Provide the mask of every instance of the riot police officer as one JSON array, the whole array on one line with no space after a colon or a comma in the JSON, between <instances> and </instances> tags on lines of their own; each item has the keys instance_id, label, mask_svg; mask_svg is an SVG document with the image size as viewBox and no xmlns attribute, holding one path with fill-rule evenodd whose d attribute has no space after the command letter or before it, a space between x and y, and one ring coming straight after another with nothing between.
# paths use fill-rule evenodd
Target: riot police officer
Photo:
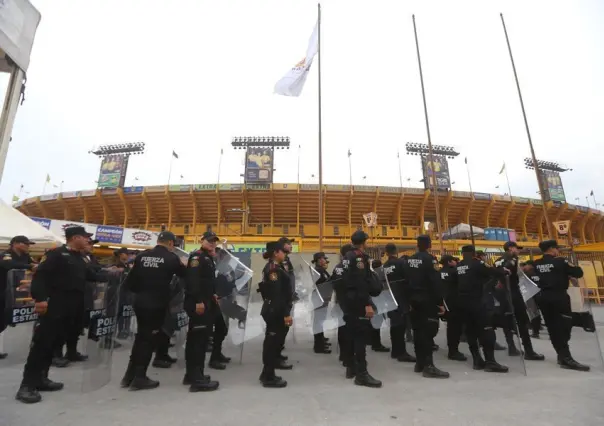
<instances>
[{"instance_id":1,"label":"riot police officer","mask_svg":"<svg viewBox=\"0 0 604 426\"><path fill-rule=\"evenodd\" d=\"M216 315L216 270L214 259L216 252L216 245L219 239L213 231L206 231L202 237L201 248L190 255L187 268L184 306L189 318L189 322L185 352L186 372L183 384L189 384L191 392L206 391L215 391L220 384L204 375L206 347Z\"/></svg>"},{"instance_id":2,"label":"riot police officer","mask_svg":"<svg viewBox=\"0 0 604 426\"><path fill-rule=\"evenodd\" d=\"M327 268L329 264L329 260L324 252L318 252L313 255L312 263L314 264L315 270L319 273L319 277L315 284L318 291L324 301L324 305L313 312L314 346L314 352L318 354L330 354L331 352L330 345L327 338L325 338L323 331L323 324L326 318L326 309L332 297L331 287L329 282L330 278Z\"/></svg>"},{"instance_id":3,"label":"riot police officer","mask_svg":"<svg viewBox=\"0 0 604 426\"><path fill-rule=\"evenodd\" d=\"M23 372L23 380L15 399L25 403L36 403L42 400L39 391L57 391L63 388L63 383L54 382L48 378L48 372L57 340L63 331L71 328L74 321L84 315L84 295L86 280L96 281L97 277L84 260L82 254L91 236L83 227L77 226L65 229L66 244L47 253L42 259L33 277L31 285L31 295L35 302L35 310L39 315L39 319L34 329L30 351Z\"/></svg>"},{"instance_id":4,"label":"riot police officer","mask_svg":"<svg viewBox=\"0 0 604 426\"><path fill-rule=\"evenodd\" d=\"M496 267L504 267L510 271L509 278L509 288L504 288L507 294L508 301L511 301L512 314L507 323L508 334L516 329L516 324L513 324L514 320L517 324L518 332L521 338L525 353L523 357L527 360L532 360L541 361L545 359L544 355L539 354L534 351L528 329L529 325L529 319L526 311L526 307L519 287L518 264L518 255L521 249L516 242L509 241L504 244L505 254L494 262ZM506 336L508 345L508 349L510 356L519 354L515 346L513 338Z\"/></svg>"},{"instance_id":5,"label":"riot police officer","mask_svg":"<svg viewBox=\"0 0 604 426\"><path fill-rule=\"evenodd\" d=\"M259 379L263 386L269 388L282 388L287 386L287 382L275 374L275 369L284 369L289 370L293 368L279 357L286 330L294 324L291 316L292 302L292 297L290 277L284 266L286 254L283 244L279 241L267 243L263 258L268 261L262 272L262 281L259 289L263 299L261 313L266 325L265 336L262 355L263 369Z\"/></svg>"},{"instance_id":6,"label":"riot police officer","mask_svg":"<svg viewBox=\"0 0 604 426\"><path fill-rule=\"evenodd\" d=\"M345 288L343 280L343 276L345 268L344 263L346 254L355 248L350 244L345 244L340 249L340 261L334 268L330 279L334 290L336 304L341 310L341 302L345 296ZM340 349L339 361L343 363L344 367L347 367L347 361L352 357L346 354L346 352L350 345L349 343L350 338L347 334L347 329L343 323L338 327L337 334L338 345ZM352 378L355 376L353 375L347 378Z\"/></svg>"},{"instance_id":7,"label":"riot police officer","mask_svg":"<svg viewBox=\"0 0 604 426\"><path fill-rule=\"evenodd\" d=\"M365 246L368 236L365 232L359 230L352 234L351 239L354 249L346 253L343 263L345 267L343 281L344 287L343 296L340 301L344 314L344 320L348 329L347 334L350 338L349 345L345 353L351 358L346 360L347 366L346 377L354 376L356 385L371 387L381 387L382 382L374 378L368 373L366 357L366 337L371 327L370 321L374 314L371 298L379 295L382 289L380 283L373 279L368 256L365 252Z\"/></svg>"},{"instance_id":8,"label":"riot police officer","mask_svg":"<svg viewBox=\"0 0 604 426\"><path fill-rule=\"evenodd\" d=\"M427 378L449 378L449 373L442 371L435 366L433 360L433 339L438 332L439 320L439 314L444 313L440 291L440 281L438 273L438 263L436 258L427 251L431 248L431 238L427 235L420 235L417 239L417 252L408 258L405 272L408 282L406 297L410 305L410 315L413 331L415 354L417 359L414 371L421 374Z\"/></svg>"},{"instance_id":9,"label":"riot police officer","mask_svg":"<svg viewBox=\"0 0 604 426\"><path fill-rule=\"evenodd\" d=\"M458 303L457 278L457 272L456 268L458 260L450 255L445 255L441 257L440 262L442 266L440 270L441 282L442 286L441 291L446 304L447 310L446 314L447 330L448 359L456 361L467 361L467 357L459 351L459 345L462 333L463 323L460 313Z\"/></svg>"},{"instance_id":10,"label":"riot police officer","mask_svg":"<svg viewBox=\"0 0 604 426\"><path fill-rule=\"evenodd\" d=\"M496 279L502 278L506 272L504 269L489 267L484 261L477 258L474 246L470 245L462 247L462 259L457 265L458 307L466 329L468 343L473 359L473 369L489 372L508 373L508 368L496 362L494 355L495 333L493 325L494 308L490 289L486 287ZM482 344L485 360L481 355L478 348L477 341Z\"/></svg>"},{"instance_id":11,"label":"riot police officer","mask_svg":"<svg viewBox=\"0 0 604 426\"><path fill-rule=\"evenodd\" d=\"M292 245L295 240L287 237L282 237L277 241L282 245L285 255L286 255L284 260L281 265L288 275L290 279L290 283L292 298L292 313L293 311L293 303L297 302L299 299L298 295L296 291L296 284L295 279L294 268L289 257L292 251L293 247ZM290 328L288 326L285 332L282 336L283 341L281 345L281 349L278 356L281 361L287 361L288 357L282 354L282 353L285 348L285 341L289 332Z\"/></svg>"},{"instance_id":12,"label":"riot police officer","mask_svg":"<svg viewBox=\"0 0 604 426\"><path fill-rule=\"evenodd\" d=\"M147 377L147 372L153 353L156 349L170 300L171 283L174 275L181 277L185 276L186 270L177 255L173 252L176 241L175 235L167 230L159 234L156 246L139 254L135 259L131 270L126 279L125 287L135 295L133 308L136 316L138 327L131 353L127 370L121 382L122 387L128 387L132 390L140 390L157 388L160 383Z\"/></svg>"},{"instance_id":13,"label":"riot police officer","mask_svg":"<svg viewBox=\"0 0 604 426\"><path fill-rule=\"evenodd\" d=\"M400 362L416 362L416 358L408 353L406 347L405 338L409 309L408 303L404 296L404 289L407 284L405 276L406 258L398 258L398 251L396 245L389 243L385 248L388 258L384 265L384 270L393 294L398 305L397 309L388 313L390 320L390 333L392 349L390 357Z\"/></svg>"},{"instance_id":14,"label":"riot police officer","mask_svg":"<svg viewBox=\"0 0 604 426\"><path fill-rule=\"evenodd\" d=\"M5 330L8 325L6 316L3 311L8 302L13 303L13 301L6 301L8 273L10 270L17 269L35 270L36 266L29 254L30 245L36 244L25 236L20 235L12 238L10 242L8 250L0 252L0 330L0 334ZM0 353L0 361L8 356L6 353Z\"/></svg>"},{"instance_id":15,"label":"riot police officer","mask_svg":"<svg viewBox=\"0 0 604 426\"><path fill-rule=\"evenodd\" d=\"M570 299L567 292L569 285L569 277L580 278L584 275L582 268L573 265L560 256L559 247L556 240L547 240L539 243L539 247L543 254L542 258L534 262L536 274L539 278L537 284L541 290L539 298L539 306L548 330L551 342L558 355L558 363L562 368L580 371L589 371L591 367L579 363L571 356L569 344L572 326L572 315Z\"/></svg>"}]
</instances>

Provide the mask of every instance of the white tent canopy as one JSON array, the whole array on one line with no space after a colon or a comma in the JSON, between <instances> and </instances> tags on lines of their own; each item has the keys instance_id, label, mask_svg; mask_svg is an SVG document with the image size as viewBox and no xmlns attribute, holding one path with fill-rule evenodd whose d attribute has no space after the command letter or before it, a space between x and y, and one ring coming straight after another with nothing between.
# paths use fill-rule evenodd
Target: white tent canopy
<instances>
[{"instance_id":1,"label":"white tent canopy","mask_svg":"<svg viewBox=\"0 0 604 426\"><path fill-rule=\"evenodd\" d=\"M37 244L52 246L64 243L64 240L42 226L17 210L0 200L0 246L6 246L15 235L24 235Z\"/></svg>"},{"instance_id":2,"label":"white tent canopy","mask_svg":"<svg viewBox=\"0 0 604 426\"><path fill-rule=\"evenodd\" d=\"M450 239L470 237L473 231L474 236L480 236L484 235L484 229L476 226L472 226L472 231L469 224L461 223L453 227L452 227L445 232L443 236L446 238Z\"/></svg>"}]
</instances>

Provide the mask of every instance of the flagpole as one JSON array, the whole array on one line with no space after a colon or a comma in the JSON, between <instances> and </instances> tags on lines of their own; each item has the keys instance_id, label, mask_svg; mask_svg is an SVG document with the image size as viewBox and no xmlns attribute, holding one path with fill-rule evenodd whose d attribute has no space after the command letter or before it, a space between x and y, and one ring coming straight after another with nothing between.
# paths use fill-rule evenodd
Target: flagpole
<instances>
[{"instance_id":1,"label":"flagpole","mask_svg":"<svg viewBox=\"0 0 604 426\"><path fill-rule=\"evenodd\" d=\"M469 165L466 156L465 161L467 171L469 186L472 198L473 200L474 196L472 188L470 172ZM470 227L472 245L475 246L475 241L472 222L471 219L471 213L468 213L468 224Z\"/></svg>"},{"instance_id":2,"label":"flagpole","mask_svg":"<svg viewBox=\"0 0 604 426\"><path fill-rule=\"evenodd\" d=\"M223 149L221 147L221 150L219 160L218 174L217 179L217 185L221 184L220 183L221 165L223 153Z\"/></svg>"},{"instance_id":3,"label":"flagpole","mask_svg":"<svg viewBox=\"0 0 604 426\"><path fill-rule=\"evenodd\" d=\"M511 188L510 184L507 170L507 166L505 162L504 163L504 169L507 183L508 187L508 192L511 199L512 196Z\"/></svg>"},{"instance_id":4,"label":"flagpole","mask_svg":"<svg viewBox=\"0 0 604 426\"><path fill-rule=\"evenodd\" d=\"M415 15L412 15L413 24L415 39L418 63L420 78L424 110L428 143L429 159L431 166L432 176L428 176L434 195L437 231L439 236L440 248L441 254L444 254L444 248L441 229L440 218L440 210L435 172L434 157L430 131L425 91L419 46L416 26Z\"/></svg>"},{"instance_id":5,"label":"flagpole","mask_svg":"<svg viewBox=\"0 0 604 426\"><path fill-rule=\"evenodd\" d=\"M400 152L397 152L397 156L398 162L399 174L400 186L402 189L403 185L402 172L400 158Z\"/></svg>"},{"instance_id":6,"label":"flagpole","mask_svg":"<svg viewBox=\"0 0 604 426\"><path fill-rule=\"evenodd\" d=\"M318 47L317 51L318 59L318 142L319 164L319 169L318 173L319 177L319 251L323 251L323 233L324 229L323 206L322 165L322 111L321 104L322 106L321 89L321 6L319 2L317 5L318 16L317 23Z\"/></svg>"},{"instance_id":7,"label":"flagpole","mask_svg":"<svg viewBox=\"0 0 604 426\"><path fill-rule=\"evenodd\" d=\"M528 140L534 167L536 174L539 191L542 202L543 215L546 223L549 239L554 238L555 233L553 231L551 223L547 213L547 209L545 195L545 190L543 182L541 178L541 174L533 146L529 127L519 82L511 47L503 15L504 14L500 13L501 20L505 36L509 54L516 84L527 135Z\"/></svg>"},{"instance_id":8,"label":"flagpole","mask_svg":"<svg viewBox=\"0 0 604 426\"><path fill-rule=\"evenodd\" d=\"M349 171L349 181L351 189L353 185L352 179L352 175L351 158L351 153L349 148L348 153Z\"/></svg>"},{"instance_id":9,"label":"flagpole","mask_svg":"<svg viewBox=\"0 0 604 426\"><path fill-rule=\"evenodd\" d=\"M169 170L168 185L168 186L170 185L171 177L172 168L174 156L174 151L175 153L174 149L171 155L171 158Z\"/></svg>"},{"instance_id":10,"label":"flagpole","mask_svg":"<svg viewBox=\"0 0 604 426\"><path fill-rule=\"evenodd\" d=\"M300 183L300 157L301 145L299 145L298 150L297 167L297 180L298 186Z\"/></svg>"},{"instance_id":11,"label":"flagpole","mask_svg":"<svg viewBox=\"0 0 604 426\"><path fill-rule=\"evenodd\" d=\"M592 195L594 202L594 207L597 209L598 204L595 197L593 190L592 189L591 194Z\"/></svg>"}]
</instances>

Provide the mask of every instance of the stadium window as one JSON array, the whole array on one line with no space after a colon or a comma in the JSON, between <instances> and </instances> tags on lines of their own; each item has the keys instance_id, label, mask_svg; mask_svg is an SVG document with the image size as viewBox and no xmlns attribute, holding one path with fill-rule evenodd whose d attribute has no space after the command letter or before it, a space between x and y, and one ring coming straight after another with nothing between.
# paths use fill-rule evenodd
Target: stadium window
<instances>
[{"instance_id":1,"label":"stadium window","mask_svg":"<svg viewBox=\"0 0 604 426\"><path fill-rule=\"evenodd\" d=\"M255 232L259 235L262 235L263 233L263 225L261 224L259 225L257 225L257 232Z\"/></svg>"},{"instance_id":2,"label":"stadium window","mask_svg":"<svg viewBox=\"0 0 604 426\"><path fill-rule=\"evenodd\" d=\"M334 226L333 230L334 234L334 236L338 236L340 235L339 232L339 226Z\"/></svg>"},{"instance_id":3,"label":"stadium window","mask_svg":"<svg viewBox=\"0 0 604 426\"><path fill-rule=\"evenodd\" d=\"M388 231L387 226L382 226L382 236L386 236L388 235Z\"/></svg>"}]
</instances>

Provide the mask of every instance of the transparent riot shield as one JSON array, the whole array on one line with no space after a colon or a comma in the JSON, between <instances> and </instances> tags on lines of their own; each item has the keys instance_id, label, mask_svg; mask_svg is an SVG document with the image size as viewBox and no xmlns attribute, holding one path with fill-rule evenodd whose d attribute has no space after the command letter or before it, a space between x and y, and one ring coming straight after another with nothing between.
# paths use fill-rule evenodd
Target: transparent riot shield
<instances>
[{"instance_id":1,"label":"transparent riot shield","mask_svg":"<svg viewBox=\"0 0 604 426\"><path fill-rule=\"evenodd\" d=\"M526 309L528 317L530 321L539 316L540 314L537 302L537 296L540 291L539 287L524 273L520 267L518 268L519 284L519 288L524 301L526 305Z\"/></svg>"},{"instance_id":2,"label":"transparent riot shield","mask_svg":"<svg viewBox=\"0 0 604 426\"><path fill-rule=\"evenodd\" d=\"M316 284L320 277L319 273L312 265L305 261L308 267L312 282L315 283L312 290L308 301L306 301L307 309L311 311L312 315L312 334L317 334L335 330L344 324L343 316L343 312L333 299L334 287L334 280L330 279L322 283Z\"/></svg>"},{"instance_id":3,"label":"transparent riot shield","mask_svg":"<svg viewBox=\"0 0 604 426\"><path fill-rule=\"evenodd\" d=\"M375 329L379 329L383 327L389 327L388 318L387 313L395 310L398 308L398 304L395 298L386 274L385 273L383 266L381 266L372 270L373 275L373 279L377 279L380 283L382 287L381 293L377 296L371 298L375 314L371 321L372 327Z\"/></svg>"},{"instance_id":4,"label":"transparent riot shield","mask_svg":"<svg viewBox=\"0 0 604 426\"><path fill-rule=\"evenodd\" d=\"M184 299L185 295L184 290L185 286L184 279L174 276L170 284L171 290L170 302L161 331L170 339L174 346L176 352L177 364L180 368L185 368L185 348L189 319L188 315L184 309Z\"/></svg>"},{"instance_id":5,"label":"transparent riot shield","mask_svg":"<svg viewBox=\"0 0 604 426\"><path fill-rule=\"evenodd\" d=\"M250 291L252 283L253 271L238 258L226 250L222 249L217 251L216 272L217 270L217 282L216 289L218 298L218 302L227 330L227 335L224 342L239 350L240 362L242 362L244 342L253 336L247 336L246 329L248 313L248 308L250 301Z\"/></svg>"},{"instance_id":6,"label":"transparent riot shield","mask_svg":"<svg viewBox=\"0 0 604 426\"><path fill-rule=\"evenodd\" d=\"M34 302L31 297L30 290L32 272L27 270L10 270L7 274L7 285L4 297L4 305L1 306L3 317L0 323L0 353L7 353L7 357L0 362L0 368L12 366L19 364L24 364L27 358L32 337L33 331L33 327L38 318L38 314L34 313Z\"/></svg>"},{"instance_id":7,"label":"transparent riot shield","mask_svg":"<svg viewBox=\"0 0 604 426\"><path fill-rule=\"evenodd\" d=\"M295 292L297 297L294 302L291 315L293 319L293 324L291 328L295 344L299 336L307 336L313 332L313 316L314 306L318 305L321 298L316 289L315 282L309 268L309 264L298 254L290 255L290 261L293 267L293 276L295 283Z\"/></svg>"},{"instance_id":8,"label":"transparent riot shield","mask_svg":"<svg viewBox=\"0 0 604 426\"><path fill-rule=\"evenodd\" d=\"M571 279L568 294L570 298L572 314L572 324L571 339L569 343L572 355L580 363L589 365L594 369L601 370L604 366L602 347L596 327L596 322L594 318L593 303L597 303L599 298L598 271L602 269L598 260L582 260L576 261L576 257L573 253L571 257L571 263L581 267L583 271L583 277L578 279Z\"/></svg>"},{"instance_id":9,"label":"transparent riot shield","mask_svg":"<svg viewBox=\"0 0 604 426\"><path fill-rule=\"evenodd\" d=\"M120 305L119 298L125 275L120 272L110 272L106 282L97 282L93 294L93 308L90 314L90 322L85 347L85 351L89 358L87 362L83 364L82 392L86 393L100 389L109 383L111 379L112 359L116 343L116 336Z\"/></svg>"}]
</instances>

